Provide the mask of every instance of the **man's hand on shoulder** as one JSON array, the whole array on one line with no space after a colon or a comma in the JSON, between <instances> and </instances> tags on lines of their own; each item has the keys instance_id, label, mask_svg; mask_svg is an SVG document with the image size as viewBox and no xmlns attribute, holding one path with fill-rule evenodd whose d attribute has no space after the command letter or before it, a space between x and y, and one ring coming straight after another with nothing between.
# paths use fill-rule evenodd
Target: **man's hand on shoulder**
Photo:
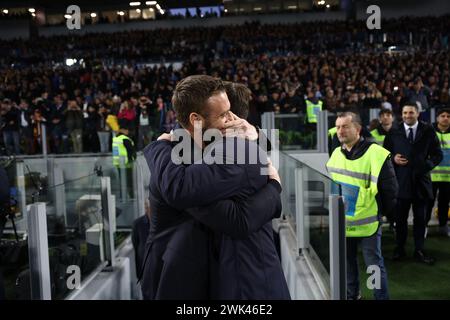
<instances>
[{"instance_id":1,"label":"man's hand on shoulder","mask_svg":"<svg viewBox=\"0 0 450 320\"><path fill-rule=\"evenodd\" d=\"M158 137L157 140L158 141L164 140L169 141L169 142L173 140L173 136L172 134L164 133Z\"/></svg>"}]
</instances>

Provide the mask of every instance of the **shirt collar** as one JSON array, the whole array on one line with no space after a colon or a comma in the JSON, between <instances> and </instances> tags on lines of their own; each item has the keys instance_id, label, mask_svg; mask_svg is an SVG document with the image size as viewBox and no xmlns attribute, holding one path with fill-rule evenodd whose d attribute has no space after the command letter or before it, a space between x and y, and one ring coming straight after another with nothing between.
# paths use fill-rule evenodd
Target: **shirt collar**
<instances>
[{"instance_id":1,"label":"shirt collar","mask_svg":"<svg viewBox=\"0 0 450 320\"><path fill-rule=\"evenodd\" d=\"M410 127L411 128L412 128L414 132L417 128L418 126L419 121L418 123L418 121L412 126L410 126L405 123L403 123L404 125L405 130L408 131Z\"/></svg>"}]
</instances>

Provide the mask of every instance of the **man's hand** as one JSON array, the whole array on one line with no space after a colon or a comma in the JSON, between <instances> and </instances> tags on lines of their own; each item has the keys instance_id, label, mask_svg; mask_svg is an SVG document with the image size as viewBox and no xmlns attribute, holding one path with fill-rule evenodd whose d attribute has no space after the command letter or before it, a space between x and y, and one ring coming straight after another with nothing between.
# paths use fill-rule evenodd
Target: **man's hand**
<instances>
[{"instance_id":1,"label":"man's hand","mask_svg":"<svg viewBox=\"0 0 450 320\"><path fill-rule=\"evenodd\" d=\"M269 179L272 179L277 180L280 185L281 185L281 179L276 168L273 165L270 159L268 159L268 173Z\"/></svg>"},{"instance_id":2,"label":"man's hand","mask_svg":"<svg viewBox=\"0 0 450 320\"><path fill-rule=\"evenodd\" d=\"M172 134L164 133L157 138L158 142L159 140L163 140L172 141Z\"/></svg>"},{"instance_id":3,"label":"man's hand","mask_svg":"<svg viewBox=\"0 0 450 320\"><path fill-rule=\"evenodd\" d=\"M394 157L394 161L397 165L402 166L406 166L408 164L408 160L402 155L400 154L396 154Z\"/></svg>"},{"instance_id":4,"label":"man's hand","mask_svg":"<svg viewBox=\"0 0 450 320\"><path fill-rule=\"evenodd\" d=\"M247 122L246 120L238 117L230 111L233 120L226 123L222 132L226 137L238 137L246 139L253 141L258 139L258 133L255 127Z\"/></svg>"}]
</instances>

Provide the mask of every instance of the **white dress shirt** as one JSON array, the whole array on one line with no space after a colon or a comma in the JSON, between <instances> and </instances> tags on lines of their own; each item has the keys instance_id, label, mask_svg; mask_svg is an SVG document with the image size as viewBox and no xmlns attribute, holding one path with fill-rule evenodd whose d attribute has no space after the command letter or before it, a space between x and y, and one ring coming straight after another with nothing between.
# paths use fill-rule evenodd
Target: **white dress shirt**
<instances>
[{"instance_id":1,"label":"white dress shirt","mask_svg":"<svg viewBox=\"0 0 450 320\"><path fill-rule=\"evenodd\" d=\"M410 126L405 123L403 123L404 125L405 130L406 134L406 137L408 137L409 133L409 128L412 128L413 134L413 140L415 140L417 131L418 125L419 122L417 122L412 126Z\"/></svg>"}]
</instances>

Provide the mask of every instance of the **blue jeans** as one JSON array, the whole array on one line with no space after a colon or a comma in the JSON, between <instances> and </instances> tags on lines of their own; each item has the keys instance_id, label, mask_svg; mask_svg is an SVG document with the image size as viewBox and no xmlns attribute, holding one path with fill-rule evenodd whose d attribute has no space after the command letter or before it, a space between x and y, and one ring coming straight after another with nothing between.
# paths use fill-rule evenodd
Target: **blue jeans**
<instances>
[{"instance_id":1,"label":"blue jeans","mask_svg":"<svg viewBox=\"0 0 450 320\"><path fill-rule=\"evenodd\" d=\"M374 266L378 266L380 271L380 289L373 289L374 293L374 298L377 300L388 300L389 298L387 282L387 275L381 250L381 225L377 232L370 237L362 238L352 238L348 237L346 240L347 254L347 299L356 299L358 296L360 291L357 248L358 250L358 243L361 247L366 267L373 265Z\"/></svg>"}]
</instances>

